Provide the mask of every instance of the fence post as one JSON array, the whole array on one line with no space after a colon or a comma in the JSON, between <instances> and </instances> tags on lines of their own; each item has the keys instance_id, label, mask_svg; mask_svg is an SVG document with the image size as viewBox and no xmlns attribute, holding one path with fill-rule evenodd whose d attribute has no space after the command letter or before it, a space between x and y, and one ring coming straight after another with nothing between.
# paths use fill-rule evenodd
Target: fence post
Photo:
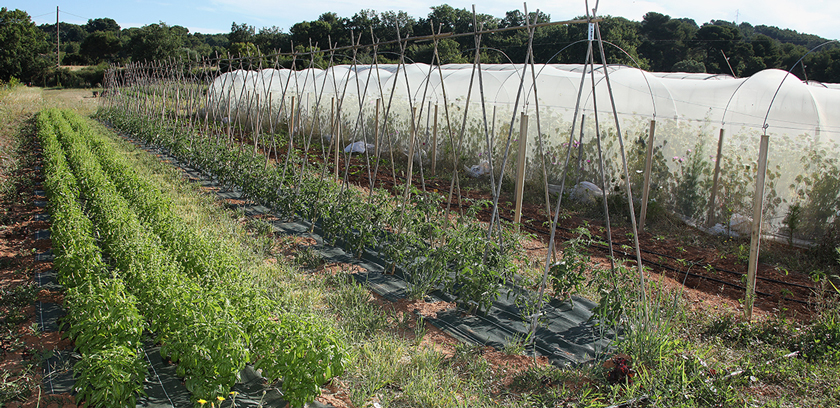
<instances>
[{"instance_id":1,"label":"fence post","mask_svg":"<svg viewBox=\"0 0 840 408\"><path fill-rule=\"evenodd\" d=\"M406 189L404 195L404 201L408 201L407 200L409 193L409 188L412 182L413 164L413 160L415 148L416 128L416 122L415 124L416 116L415 117L417 108L413 106L411 116L411 130L410 135L408 156Z\"/></svg>"},{"instance_id":2,"label":"fence post","mask_svg":"<svg viewBox=\"0 0 840 408\"><path fill-rule=\"evenodd\" d=\"M715 224L716 213L715 215L716 197L719 186L719 179L721 167L722 152L722 148L725 130L721 127L719 134L719 139L717 149L713 179L713 183L707 216L706 225L707 229L711 227Z\"/></svg>"},{"instance_id":3,"label":"fence post","mask_svg":"<svg viewBox=\"0 0 840 408\"><path fill-rule=\"evenodd\" d=\"M527 158L526 157L527 142L528 122L528 115L522 112L520 120L520 132L519 136L517 168L515 190L515 206L514 223L516 231L518 232L521 219L521 213L524 189L525 167Z\"/></svg>"},{"instance_id":4,"label":"fence post","mask_svg":"<svg viewBox=\"0 0 840 408\"><path fill-rule=\"evenodd\" d=\"M379 125L379 121L380 99L376 99L375 110L374 130L375 136L375 153L374 155L378 161L380 152L380 145L379 136L380 130Z\"/></svg>"},{"instance_id":5,"label":"fence post","mask_svg":"<svg viewBox=\"0 0 840 408\"><path fill-rule=\"evenodd\" d=\"M753 218L751 232L751 237L750 254L747 275L747 284L745 300L745 316L747 321L751 321L752 311L755 298L755 290L757 267L759 252L761 232L762 214L763 205L768 152L769 136L765 133L761 138L759 153L757 175L756 180L753 209Z\"/></svg>"},{"instance_id":6,"label":"fence post","mask_svg":"<svg viewBox=\"0 0 840 408\"><path fill-rule=\"evenodd\" d=\"M433 128L432 137L431 164L431 175L434 177L436 174L437 148L438 124L438 105L435 103L434 110Z\"/></svg>"},{"instance_id":7,"label":"fence post","mask_svg":"<svg viewBox=\"0 0 840 408\"><path fill-rule=\"evenodd\" d=\"M640 213L639 232L643 231L645 226L647 207L648 207L652 165L652 159L655 136L655 126L656 122L655 119L650 121L650 125L648 142L645 165L644 176L643 194Z\"/></svg>"}]
</instances>

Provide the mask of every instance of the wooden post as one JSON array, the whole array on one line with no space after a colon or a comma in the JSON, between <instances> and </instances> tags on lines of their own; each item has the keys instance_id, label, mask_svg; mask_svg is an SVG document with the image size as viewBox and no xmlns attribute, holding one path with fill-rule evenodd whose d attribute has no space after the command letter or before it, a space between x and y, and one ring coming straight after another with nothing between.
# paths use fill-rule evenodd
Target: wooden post
<instances>
[{"instance_id":1,"label":"wooden post","mask_svg":"<svg viewBox=\"0 0 840 408\"><path fill-rule=\"evenodd\" d=\"M719 186L719 179L721 167L722 153L722 147L724 139L724 129L721 127L719 134L719 138L713 178L713 183L707 216L706 224L707 228L711 228L715 224L716 218L715 210L716 204L716 197Z\"/></svg>"},{"instance_id":2,"label":"wooden post","mask_svg":"<svg viewBox=\"0 0 840 408\"><path fill-rule=\"evenodd\" d=\"M338 107L340 106L335 103L335 107L333 119L333 128L334 150L334 163L335 169L334 174L336 182L338 181L339 177L339 160L340 138L340 132L341 128L340 123L340 113ZM333 97L333 103L335 100Z\"/></svg>"},{"instance_id":3,"label":"wooden post","mask_svg":"<svg viewBox=\"0 0 840 408\"><path fill-rule=\"evenodd\" d=\"M254 147L254 155L256 155L258 150L258 144L260 133L261 124L260 95L256 94L256 108L257 112L255 120L254 118L255 124Z\"/></svg>"},{"instance_id":4,"label":"wooden post","mask_svg":"<svg viewBox=\"0 0 840 408\"><path fill-rule=\"evenodd\" d=\"M295 96L291 96L291 106L289 123L288 128L288 137L292 140L295 129Z\"/></svg>"},{"instance_id":5,"label":"wooden post","mask_svg":"<svg viewBox=\"0 0 840 408\"><path fill-rule=\"evenodd\" d=\"M232 123L231 112L232 106L231 108L230 88L228 92L227 107L227 132L228 140L229 144L232 143ZM232 87L234 85L231 85L231 89Z\"/></svg>"},{"instance_id":6,"label":"wooden post","mask_svg":"<svg viewBox=\"0 0 840 408\"><path fill-rule=\"evenodd\" d=\"M379 126L379 121L380 99L376 99L375 110L374 132L375 134L375 153L374 155L378 161L380 152L380 148L379 135L380 131Z\"/></svg>"},{"instance_id":7,"label":"wooden post","mask_svg":"<svg viewBox=\"0 0 840 408\"><path fill-rule=\"evenodd\" d=\"M644 230L646 215L649 199L652 165L652 159L655 137L655 120L651 120L649 134L645 165L642 204L640 215L639 230L640 232Z\"/></svg>"},{"instance_id":8,"label":"wooden post","mask_svg":"<svg viewBox=\"0 0 840 408\"><path fill-rule=\"evenodd\" d=\"M754 198L753 218L751 232L751 237L750 254L747 275L747 286L745 300L745 317L749 322L751 319L753 306L755 298L755 290L757 267L761 234L762 212L763 205L768 152L769 136L764 134L761 138Z\"/></svg>"},{"instance_id":9,"label":"wooden post","mask_svg":"<svg viewBox=\"0 0 840 408\"><path fill-rule=\"evenodd\" d=\"M578 161L576 169L576 173L578 176L574 184L580 183L581 179L583 155L583 139L585 128L585 114L582 114L581 117L580 129L578 141ZM562 194L562 192L559 193Z\"/></svg>"},{"instance_id":10,"label":"wooden post","mask_svg":"<svg viewBox=\"0 0 840 408\"><path fill-rule=\"evenodd\" d=\"M519 226L521 219L521 215L524 187L527 142L528 122L528 115L522 112L520 119L520 132L519 136L517 168L515 190L515 206L514 223L516 231L519 232Z\"/></svg>"},{"instance_id":11,"label":"wooden post","mask_svg":"<svg viewBox=\"0 0 840 408\"><path fill-rule=\"evenodd\" d=\"M287 158L293 150L293 136L296 129L296 115L295 104L296 102L294 94L291 98L290 116L288 122L288 136L289 140L287 149ZM306 153L304 152L303 160L309 160L306 157ZM285 167L284 169L284 177L285 175ZM276 150L274 155L277 155Z\"/></svg>"},{"instance_id":12,"label":"wooden post","mask_svg":"<svg viewBox=\"0 0 840 408\"><path fill-rule=\"evenodd\" d=\"M412 182L413 164L413 159L415 148L416 126L415 122L416 118L415 116L417 108L413 106L412 110L411 123L411 129L409 145L408 159L407 176L406 187L404 195L404 200L407 200L409 193L409 188Z\"/></svg>"},{"instance_id":13,"label":"wooden post","mask_svg":"<svg viewBox=\"0 0 840 408\"><path fill-rule=\"evenodd\" d=\"M439 105L435 104L434 109L433 130L432 135L431 158L431 175L434 177L436 174L437 148L438 124L438 106Z\"/></svg>"}]
</instances>

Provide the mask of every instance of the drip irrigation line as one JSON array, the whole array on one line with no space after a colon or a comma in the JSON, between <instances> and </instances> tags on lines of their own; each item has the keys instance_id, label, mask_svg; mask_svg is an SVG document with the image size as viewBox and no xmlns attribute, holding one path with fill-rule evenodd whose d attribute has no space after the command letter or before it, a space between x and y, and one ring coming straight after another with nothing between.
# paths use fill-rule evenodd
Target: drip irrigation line
<instances>
[{"instance_id":1,"label":"drip irrigation line","mask_svg":"<svg viewBox=\"0 0 840 408\"><path fill-rule=\"evenodd\" d=\"M144 347L143 352L150 367L157 381L160 385L162 390L163 390L164 394L172 407L176 407L174 403L170 397L162 381L150 359Z\"/></svg>"},{"instance_id":2,"label":"drip irrigation line","mask_svg":"<svg viewBox=\"0 0 840 408\"><path fill-rule=\"evenodd\" d=\"M733 271L715 266L709 263L704 264L699 262L691 261L687 261L693 266L698 266L702 268L706 268L710 266L717 271L739 276L743 276L747 273ZM787 282L771 278L763 277L756 277L759 279L765 281L813 290L817 288L810 286L792 282ZM642 248L642 252L650 254L664 257L675 260L681 259L672 255L664 254Z\"/></svg>"},{"instance_id":3,"label":"drip irrigation line","mask_svg":"<svg viewBox=\"0 0 840 408\"><path fill-rule=\"evenodd\" d=\"M730 274L743 277L746 273L734 271L719 267L709 263L704 264L699 262L691 261L687 261L693 266L698 266L702 268L706 268L710 266L716 271ZM787 282L771 278L763 277L758 277L759 280L806 289L813 290L817 290L814 287L793 282ZM642 252L653 255L664 257L675 260L681 259L672 255L664 254L654 251L646 249L641 249ZM523 227L537 233L543 234L545 231L535 227L523 223ZM557 228L567 232L574 232L574 230L570 228L558 226ZM502 218L507 221L512 222L512 219L503 216ZM593 244L591 246L597 246L597 244ZM596 236L597 238L601 238L600 236Z\"/></svg>"}]
</instances>

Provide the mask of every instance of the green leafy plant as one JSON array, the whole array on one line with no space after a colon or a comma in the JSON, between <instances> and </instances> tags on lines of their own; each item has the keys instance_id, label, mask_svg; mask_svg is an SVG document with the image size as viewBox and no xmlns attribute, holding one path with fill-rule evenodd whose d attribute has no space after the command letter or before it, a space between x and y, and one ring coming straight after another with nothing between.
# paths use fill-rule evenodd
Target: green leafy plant
<instances>
[{"instance_id":1,"label":"green leafy plant","mask_svg":"<svg viewBox=\"0 0 840 408\"><path fill-rule=\"evenodd\" d=\"M550 267L550 284L557 298L569 300L573 306L572 293L581 291L581 286L586 280L587 274L592 270L590 258L582 252L588 245L590 235L588 230L582 229L579 236L567 242L562 252L562 256L558 261Z\"/></svg>"},{"instance_id":2,"label":"green leafy plant","mask_svg":"<svg viewBox=\"0 0 840 408\"><path fill-rule=\"evenodd\" d=\"M793 246L793 242L794 236L799 229L801 225L802 217L802 208L799 203L795 203L789 207L787 213L782 221L788 231L788 241L789 245Z\"/></svg>"}]
</instances>

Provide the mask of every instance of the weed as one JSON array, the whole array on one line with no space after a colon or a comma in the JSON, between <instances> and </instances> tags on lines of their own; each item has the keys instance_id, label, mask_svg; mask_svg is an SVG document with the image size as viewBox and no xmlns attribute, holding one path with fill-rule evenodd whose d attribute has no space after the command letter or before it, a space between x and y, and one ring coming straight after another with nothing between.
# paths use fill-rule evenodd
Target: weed
<instances>
[{"instance_id":1,"label":"weed","mask_svg":"<svg viewBox=\"0 0 840 408\"><path fill-rule=\"evenodd\" d=\"M325 261L319 252L311 246L300 246L298 251L295 254L295 260L298 265L300 265L309 270L313 270L325 264Z\"/></svg>"},{"instance_id":2,"label":"weed","mask_svg":"<svg viewBox=\"0 0 840 408\"><path fill-rule=\"evenodd\" d=\"M0 289L0 306L12 306L21 308L30 305L36 300L39 289L35 284L30 283L28 284L21 285Z\"/></svg>"},{"instance_id":3,"label":"weed","mask_svg":"<svg viewBox=\"0 0 840 408\"><path fill-rule=\"evenodd\" d=\"M419 315L416 320L414 328L414 339L415 345L419 345L427 333L427 330L425 320L423 316Z\"/></svg>"},{"instance_id":4,"label":"weed","mask_svg":"<svg viewBox=\"0 0 840 408\"><path fill-rule=\"evenodd\" d=\"M531 334L523 336L519 335L515 335L511 337L506 338L504 343L503 352L508 355L524 355L526 347L530 343Z\"/></svg>"}]
</instances>

